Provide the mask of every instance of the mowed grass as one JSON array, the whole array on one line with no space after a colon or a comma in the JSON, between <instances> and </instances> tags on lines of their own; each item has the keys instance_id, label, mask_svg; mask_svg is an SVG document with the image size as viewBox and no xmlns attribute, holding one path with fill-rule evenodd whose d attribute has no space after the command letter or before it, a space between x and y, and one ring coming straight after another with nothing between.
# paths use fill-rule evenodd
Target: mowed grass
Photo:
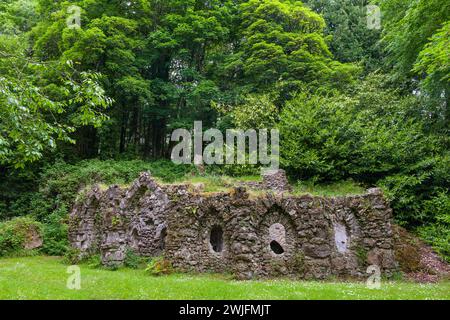
<instances>
[{"instance_id":1,"label":"mowed grass","mask_svg":"<svg viewBox=\"0 0 450 320\"><path fill-rule=\"evenodd\" d=\"M309 194L317 196L331 197L351 195L357 195L366 194L367 190L355 182L350 180L326 184L315 184L309 181L299 181L293 185L293 194L298 195L305 194Z\"/></svg>"},{"instance_id":2,"label":"mowed grass","mask_svg":"<svg viewBox=\"0 0 450 320\"><path fill-rule=\"evenodd\" d=\"M223 175L208 174L198 175L187 174L167 181L162 177L156 176L155 180L161 185L187 184L196 185L202 184L204 193L230 192L233 186L237 186L243 183L254 182L260 182L263 180L261 176L253 175L234 177ZM297 181L289 181L293 188L292 192L286 193L297 196L309 194L315 196L330 197L334 197L352 195L361 195L367 192L366 188L351 180L342 181L325 184L323 183L315 183L312 181ZM123 189L129 188L132 183L124 183L119 179L114 182ZM263 190L255 190L248 188L247 191L253 195L261 195L268 192ZM108 189L111 184L99 183L100 187L104 190ZM92 185L90 184L83 189L86 191L92 189Z\"/></svg>"},{"instance_id":3,"label":"mowed grass","mask_svg":"<svg viewBox=\"0 0 450 320\"><path fill-rule=\"evenodd\" d=\"M67 266L63 264L61 258L49 257L27 257L25 258L10 258L0 259L0 299L147 299L151 300L168 299L193 299L197 300L210 299L243 299L247 300L286 299L441 299L450 299L450 282L423 285L403 282L383 282L380 289L369 289L362 283L327 282L278 280L264 281L235 281L220 275L196 275L176 274L168 276L154 277L146 274L144 270L121 269L117 271L110 271L81 265L81 290L71 290L66 287L68 277Z\"/></svg>"}]
</instances>

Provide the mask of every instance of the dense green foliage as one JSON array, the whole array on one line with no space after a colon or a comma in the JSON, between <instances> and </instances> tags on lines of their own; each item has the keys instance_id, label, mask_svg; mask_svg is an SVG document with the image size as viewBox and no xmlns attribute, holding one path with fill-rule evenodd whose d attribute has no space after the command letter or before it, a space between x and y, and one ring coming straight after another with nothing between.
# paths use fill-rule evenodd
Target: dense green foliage
<instances>
[{"instance_id":1,"label":"dense green foliage","mask_svg":"<svg viewBox=\"0 0 450 320\"><path fill-rule=\"evenodd\" d=\"M449 23L450 2L435 0L389 0L387 1L379 1L384 13L384 21L385 25L382 42L387 52L386 59L388 66L393 68L392 78L410 89L416 89L419 82L419 87L430 99L428 106L429 111L434 113L436 128L444 131L448 136L450 120L449 95L450 84L449 73L450 63L449 46L450 42Z\"/></svg>"},{"instance_id":2,"label":"dense green foliage","mask_svg":"<svg viewBox=\"0 0 450 320\"><path fill-rule=\"evenodd\" d=\"M29 231L36 231L38 235L42 235L42 225L34 220L28 217L20 217L4 222L0 223L0 256L5 256L13 254L27 254L32 252L25 249L25 244L27 240L30 235Z\"/></svg>"},{"instance_id":3,"label":"dense green foliage","mask_svg":"<svg viewBox=\"0 0 450 320\"><path fill-rule=\"evenodd\" d=\"M101 112L112 103L100 85L100 74L89 71L79 72L73 68L73 63L68 60L59 65L55 62L44 62L30 54L28 31L31 27L30 23L36 21L36 1L8 1L0 5L0 20L1 24L0 35L0 165L12 165L18 168L42 158L44 152L48 149L55 149L59 140L69 143L74 142L70 134L77 128L89 125L100 126L107 117ZM52 75L52 86L46 86L42 85L42 79L52 68L59 68L60 72Z\"/></svg>"},{"instance_id":4,"label":"dense green foliage","mask_svg":"<svg viewBox=\"0 0 450 320\"><path fill-rule=\"evenodd\" d=\"M367 28L367 14L368 16L367 6L371 2L366 0L336 0L332 1L326 0L307 0L304 2L324 17L326 24L325 32L330 49L336 59L342 62L350 62L362 64L366 72L374 71L382 67L382 56L381 48L378 42L380 35L380 30L372 29Z\"/></svg>"},{"instance_id":5,"label":"dense green foliage","mask_svg":"<svg viewBox=\"0 0 450 320\"><path fill-rule=\"evenodd\" d=\"M401 97L394 90L382 88L379 76L371 76L348 92L324 95L301 94L289 102L280 114L280 127L282 140L282 157L284 166L301 179L315 177L326 180L337 180L348 177L361 181L375 182L380 178L394 173L415 163L426 155L432 155L437 148L437 142L422 132L422 124L412 116L418 106L415 97Z\"/></svg>"},{"instance_id":6,"label":"dense green foliage","mask_svg":"<svg viewBox=\"0 0 450 320\"><path fill-rule=\"evenodd\" d=\"M36 177L32 177L28 183L25 175L22 182L27 186L28 191L23 191L18 195L7 190L12 186L7 182L12 182L7 178L0 181L0 188L3 202L8 202L9 211L0 209L0 215L1 219L33 213L40 220L46 218L49 212L58 208L64 207L63 211L67 212L80 191L95 184L109 185L113 184L124 185L128 184L135 180L141 172L150 171L152 175L166 182L171 182L195 169L191 167L174 165L169 161L146 162L141 160L123 161L113 161L87 160L74 165L63 162L57 162L47 167ZM36 181L40 181L39 185L31 185Z\"/></svg>"},{"instance_id":7,"label":"dense green foliage","mask_svg":"<svg viewBox=\"0 0 450 320\"><path fill-rule=\"evenodd\" d=\"M201 120L210 125L215 123L216 114L210 102L234 104L246 93L264 91L278 85L280 94L284 97L306 84L328 87L342 86L351 80L358 68L335 61L327 47L323 33L325 25L323 18L306 7L299 1L258 0L246 1L184 1L174 0L161 2L156 0L134 1L131 5L103 0L91 1L79 0L50 6L46 1L39 1L40 20L30 33L30 41L35 57L45 62L58 61L60 65L69 60L74 62L74 68L79 72L94 71L105 75L104 86L107 94L116 101L108 113L111 119L99 130L86 128L78 132L76 155L82 158L99 154L105 157L126 153L156 158L166 155L170 148L165 138L170 128L191 127L194 120ZM82 7L81 28L68 28L65 22L68 4ZM54 73L61 70L58 65L55 70L48 70L42 82L46 88L54 86Z\"/></svg>"},{"instance_id":8,"label":"dense green foliage","mask_svg":"<svg viewBox=\"0 0 450 320\"><path fill-rule=\"evenodd\" d=\"M65 220L78 191L94 183L128 183L146 169L165 181L178 180L194 170L191 166L175 166L167 161L173 144L168 139L173 128L192 128L194 120L202 120L204 128L279 128L281 133L281 163L294 183L302 188L320 183L338 185L343 181L352 181L364 187L382 186L392 203L397 222L416 231L444 256L449 257L450 121L449 94L450 70L449 3L441 0L225 0L131 0L3 0L0 6L0 220L29 215L41 223L44 240L43 253L62 254L67 248ZM237 176L257 174L258 167L247 165L206 167L207 172ZM368 28L368 4L378 4L381 9L381 30ZM80 6L80 25L67 25L75 21L73 5Z\"/></svg>"}]
</instances>

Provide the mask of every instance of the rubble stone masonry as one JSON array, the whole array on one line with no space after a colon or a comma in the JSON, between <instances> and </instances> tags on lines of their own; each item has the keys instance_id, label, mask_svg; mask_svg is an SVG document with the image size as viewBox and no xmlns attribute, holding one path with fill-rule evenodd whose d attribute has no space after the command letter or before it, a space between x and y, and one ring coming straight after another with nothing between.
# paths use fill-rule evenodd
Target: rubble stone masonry
<instances>
[{"instance_id":1,"label":"rubble stone masonry","mask_svg":"<svg viewBox=\"0 0 450 320\"><path fill-rule=\"evenodd\" d=\"M188 185L158 185L148 173L143 173L127 190L114 185L103 191L97 186L86 194L80 195L71 212L69 238L73 247L78 249L82 255L101 253L103 265L122 265L128 249L142 256L165 256L179 272L231 272L239 279L286 277L309 279L325 279L331 277L367 277L366 270L369 265L378 265L383 274L390 275L397 269L393 248L392 212L380 189L370 189L365 195L338 197L297 196L282 191L289 188L283 171L264 177L263 186L271 189L254 195L242 186L234 188L231 192L205 193ZM270 176L274 177L275 182L270 183Z\"/></svg>"}]
</instances>

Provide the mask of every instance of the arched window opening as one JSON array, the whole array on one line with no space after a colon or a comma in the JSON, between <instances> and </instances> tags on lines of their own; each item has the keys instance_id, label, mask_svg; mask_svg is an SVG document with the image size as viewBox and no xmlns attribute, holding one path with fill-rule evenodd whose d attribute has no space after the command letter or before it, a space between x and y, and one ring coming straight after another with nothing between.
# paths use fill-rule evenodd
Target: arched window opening
<instances>
[{"instance_id":1,"label":"arched window opening","mask_svg":"<svg viewBox=\"0 0 450 320\"><path fill-rule=\"evenodd\" d=\"M336 246L339 253L346 253L348 250L348 245L349 239L346 226L343 224L338 223L334 225L335 239Z\"/></svg>"}]
</instances>

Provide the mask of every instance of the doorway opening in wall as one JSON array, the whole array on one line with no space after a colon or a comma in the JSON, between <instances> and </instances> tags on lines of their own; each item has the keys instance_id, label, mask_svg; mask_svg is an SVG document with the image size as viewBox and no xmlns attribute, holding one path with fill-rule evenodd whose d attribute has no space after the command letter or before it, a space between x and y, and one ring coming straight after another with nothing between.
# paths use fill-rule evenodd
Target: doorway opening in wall
<instances>
[{"instance_id":1,"label":"doorway opening in wall","mask_svg":"<svg viewBox=\"0 0 450 320\"><path fill-rule=\"evenodd\" d=\"M165 248L167 232L166 227L165 227L161 230L160 237L160 250L164 250Z\"/></svg>"},{"instance_id":2,"label":"doorway opening in wall","mask_svg":"<svg viewBox=\"0 0 450 320\"><path fill-rule=\"evenodd\" d=\"M284 253L284 249L283 248L277 241L273 240L272 242L271 240L270 247L271 249L275 254L280 255Z\"/></svg>"},{"instance_id":3,"label":"doorway opening in wall","mask_svg":"<svg viewBox=\"0 0 450 320\"><path fill-rule=\"evenodd\" d=\"M219 226L215 226L211 229L210 238L210 243L213 250L214 251L220 253L218 252L222 252L223 248L223 231L221 227Z\"/></svg>"},{"instance_id":4,"label":"doorway opening in wall","mask_svg":"<svg viewBox=\"0 0 450 320\"><path fill-rule=\"evenodd\" d=\"M137 249L139 249L139 235L137 230L135 229L133 229L131 234L132 248Z\"/></svg>"}]
</instances>

